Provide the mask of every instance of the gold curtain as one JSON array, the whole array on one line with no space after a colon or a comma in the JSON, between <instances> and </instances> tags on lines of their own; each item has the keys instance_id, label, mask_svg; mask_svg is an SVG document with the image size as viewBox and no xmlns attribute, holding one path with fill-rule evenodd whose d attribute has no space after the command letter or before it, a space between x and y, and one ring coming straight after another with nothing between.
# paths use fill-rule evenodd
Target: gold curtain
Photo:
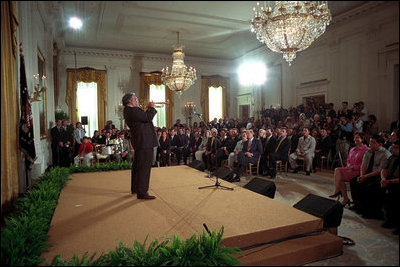
<instances>
[{"instance_id":1,"label":"gold curtain","mask_svg":"<svg viewBox=\"0 0 400 267\"><path fill-rule=\"evenodd\" d=\"M18 26L18 22L15 3L14 1L2 1L1 4L1 118L2 116L1 125L1 200L2 212L12 207L12 202L17 198L19 190L18 165L19 144L18 141L18 127L19 123L18 116L18 110L19 108L17 96L17 89L15 68L16 64L17 48L18 50L16 35Z\"/></svg>"},{"instance_id":2,"label":"gold curtain","mask_svg":"<svg viewBox=\"0 0 400 267\"><path fill-rule=\"evenodd\" d=\"M141 72L140 74L141 80L141 84L139 100L140 104L144 107L148 105L150 93L150 85L152 84L157 85L161 85L163 84L161 78L161 72L150 72L152 73ZM166 107L166 126L167 128L171 128L172 126L174 98L173 93L166 85L165 87L165 99L169 101L169 103Z\"/></svg>"},{"instance_id":3,"label":"gold curtain","mask_svg":"<svg viewBox=\"0 0 400 267\"><path fill-rule=\"evenodd\" d=\"M83 69L77 69L76 74L76 81L88 83L93 82L97 83L97 90L98 112L98 126L99 130L103 129L106 123L107 118L106 114L107 106L107 93L106 70L98 70L85 68ZM75 69L67 69L67 83L66 102L69 108L69 112L70 120L74 126L77 121L77 112L76 101L77 87L75 83Z\"/></svg>"},{"instance_id":4,"label":"gold curtain","mask_svg":"<svg viewBox=\"0 0 400 267\"><path fill-rule=\"evenodd\" d=\"M209 121L209 87L214 87L216 88L220 86L222 87L222 100L223 98L222 107L222 117L225 118L228 114L228 106L226 102L226 100L229 104L230 95L229 97L229 78L227 78L217 75L213 76L202 76L201 99L201 105L204 121L208 123Z\"/></svg>"}]
</instances>

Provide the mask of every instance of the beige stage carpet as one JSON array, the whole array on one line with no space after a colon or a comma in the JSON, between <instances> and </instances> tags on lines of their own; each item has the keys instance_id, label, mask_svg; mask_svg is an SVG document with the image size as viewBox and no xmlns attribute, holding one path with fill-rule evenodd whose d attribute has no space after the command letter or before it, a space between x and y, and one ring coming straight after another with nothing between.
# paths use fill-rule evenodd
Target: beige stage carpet
<instances>
[{"instance_id":1,"label":"beige stage carpet","mask_svg":"<svg viewBox=\"0 0 400 267\"><path fill-rule=\"evenodd\" d=\"M222 185L235 188L233 191L215 187L202 189L197 187L215 185L215 178L207 178L205 173L181 164L181 166L152 168L149 193L156 196L156 200L139 200L135 195L130 195L130 170L107 172L85 173L74 174L60 193L59 202L52 219L49 232L49 242L54 244L41 256L50 262L57 253L65 260L70 259L74 253L81 256L87 251L90 255L95 252L99 255L115 248L119 240L132 247L134 240L144 242L147 236L147 244L156 239L162 241L177 234L183 239L190 238L194 233L201 234L204 230L204 222L210 230L218 230L224 225L224 244L228 246L244 247L260 243L311 232L322 227L322 220L285 204L253 192L235 184L220 180ZM310 237L298 240L294 240L275 246L275 253L272 249L266 252L270 265L283 264L302 264L306 262L340 254L342 250L342 239L325 232L319 237ZM253 253L241 258L244 264L265 264L263 252ZM307 251L314 251L312 256L307 256ZM301 257L297 262L293 257Z\"/></svg>"}]
</instances>

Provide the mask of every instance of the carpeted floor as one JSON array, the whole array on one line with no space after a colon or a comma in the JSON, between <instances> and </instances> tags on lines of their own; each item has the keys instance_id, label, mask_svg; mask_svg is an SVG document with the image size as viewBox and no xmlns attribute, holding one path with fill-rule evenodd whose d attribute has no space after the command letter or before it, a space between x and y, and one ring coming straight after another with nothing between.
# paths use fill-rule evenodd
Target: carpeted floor
<instances>
[{"instance_id":1,"label":"carpeted floor","mask_svg":"<svg viewBox=\"0 0 400 267\"><path fill-rule=\"evenodd\" d=\"M380 226L384 221L372 219L365 219L356 213L345 207L342 219L341 224L338 228L338 236L347 237L355 242L355 246L343 246L343 255L325 260L306 264L309 266L399 266L399 236L392 235L393 229L385 229ZM295 174L291 173L286 174L278 174L276 178L272 179L261 176L257 176L274 182L277 188L274 199L292 206L305 197L309 193L321 196L327 198L332 193L334 188L332 171L314 172L310 176L300 173ZM251 180L253 176L241 177L241 181L235 183L242 186Z\"/></svg>"}]
</instances>

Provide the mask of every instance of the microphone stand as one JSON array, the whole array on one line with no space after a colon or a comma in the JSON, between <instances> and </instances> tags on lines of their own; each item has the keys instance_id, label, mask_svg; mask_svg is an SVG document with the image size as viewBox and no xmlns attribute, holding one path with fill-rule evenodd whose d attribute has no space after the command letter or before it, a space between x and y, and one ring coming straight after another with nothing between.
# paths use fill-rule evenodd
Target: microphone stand
<instances>
[{"instance_id":1,"label":"microphone stand","mask_svg":"<svg viewBox=\"0 0 400 267\"><path fill-rule=\"evenodd\" d=\"M234 190L234 188L232 188L221 185L219 181L218 182L218 177L216 174L216 181L215 185L206 186L198 187L198 189L210 188L215 187L224 189L229 190ZM193 114L198 116L201 121L203 121L204 125L206 126L207 130L210 130L208 126L205 122L202 117L202 114L200 114L196 112L197 113L193 113ZM210 170L210 172L206 177L210 178L212 177L212 173Z\"/></svg>"}]
</instances>

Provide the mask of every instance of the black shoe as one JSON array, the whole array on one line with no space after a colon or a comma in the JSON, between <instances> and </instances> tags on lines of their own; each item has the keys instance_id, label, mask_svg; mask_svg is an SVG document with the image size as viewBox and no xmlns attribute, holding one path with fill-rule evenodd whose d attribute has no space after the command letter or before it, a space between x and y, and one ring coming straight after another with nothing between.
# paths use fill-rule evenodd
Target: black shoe
<instances>
[{"instance_id":1,"label":"black shoe","mask_svg":"<svg viewBox=\"0 0 400 267\"><path fill-rule=\"evenodd\" d=\"M334 194L329 196L329 198L335 198L342 195L342 192L340 191Z\"/></svg>"},{"instance_id":2,"label":"black shoe","mask_svg":"<svg viewBox=\"0 0 400 267\"><path fill-rule=\"evenodd\" d=\"M306 171L306 176L310 176L311 171L310 173L310 171Z\"/></svg>"},{"instance_id":3,"label":"black shoe","mask_svg":"<svg viewBox=\"0 0 400 267\"><path fill-rule=\"evenodd\" d=\"M272 179L274 179L276 176L276 172L272 172L269 174Z\"/></svg>"},{"instance_id":4,"label":"black shoe","mask_svg":"<svg viewBox=\"0 0 400 267\"><path fill-rule=\"evenodd\" d=\"M147 199L145 200L155 199L156 197L155 196L147 195L139 196L139 194L137 198L140 199Z\"/></svg>"},{"instance_id":5,"label":"black shoe","mask_svg":"<svg viewBox=\"0 0 400 267\"><path fill-rule=\"evenodd\" d=\"M293 169L292 173L298 173L299 169L297 168L295 169Z\"/></svg>"},{"instance_id":6,"label":"black shoe","mask_svg":"<svg viewBox=\"0 0 400 267\"><path fill-rule=\"evenodd\" d=\"M345 203L341 203L343 207L343 208L347 206L348 205L350 209L351 202L349 198Z\"/></svg>"},{"instance_id":7,"label":"black shoe","mask_svg":"<svg viewBox=\"0 0 400 267\"><path fill-rule=\"evenodd\" d=\"M396 227L395 223L394 223L391 221L385 221L381 226L381 227L389 229L392 229Z\"/></svg>"}]
</instances>

